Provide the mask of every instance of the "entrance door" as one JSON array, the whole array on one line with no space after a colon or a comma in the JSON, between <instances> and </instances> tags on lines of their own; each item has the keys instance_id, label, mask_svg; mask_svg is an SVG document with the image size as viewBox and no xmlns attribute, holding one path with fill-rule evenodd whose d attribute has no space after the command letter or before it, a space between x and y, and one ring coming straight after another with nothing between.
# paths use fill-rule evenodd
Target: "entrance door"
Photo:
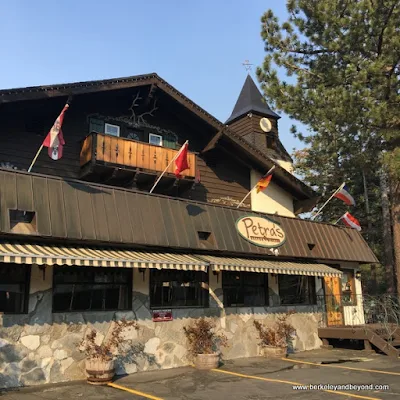
<instances>
[{"instance_id":1,"label":"entrance door","mask_svg":"<svg viewBox=\"0 0 400 400\"><path fill-rule=\"evenodd\" d=\"M339 277L324 277L325 295L326 308L327 316L327 325L332 326L343 325L343 318L341 302L341 281Z\"/></svg>"}]
</instances>

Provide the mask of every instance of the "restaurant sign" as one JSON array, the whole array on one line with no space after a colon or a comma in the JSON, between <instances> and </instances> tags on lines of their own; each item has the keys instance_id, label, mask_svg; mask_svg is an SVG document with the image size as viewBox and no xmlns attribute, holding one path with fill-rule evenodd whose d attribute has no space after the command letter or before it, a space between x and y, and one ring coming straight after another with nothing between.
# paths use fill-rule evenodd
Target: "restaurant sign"
<instances>
[{"instance_id":1,"label":"restaurant sign","mask_svg":"<svg viewBox=\"0 0 400 400\"><path fill-rule=\"evenodd\" d=\"M266 217L248 216L240 217L236 222L236 228L239 234L245 239L258 246L270 248L278 247L284 244L286 239L286 235L280 224Z\"/></svg>"}]
</instances>

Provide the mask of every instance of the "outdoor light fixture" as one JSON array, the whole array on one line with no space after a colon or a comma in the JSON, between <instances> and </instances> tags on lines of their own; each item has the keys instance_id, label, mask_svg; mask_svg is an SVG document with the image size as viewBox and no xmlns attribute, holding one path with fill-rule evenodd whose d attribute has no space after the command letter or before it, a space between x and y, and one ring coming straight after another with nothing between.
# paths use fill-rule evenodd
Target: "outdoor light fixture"
<instances>
[{"instance_id":1,"label":"outdoor light fixture","mask_svg":"<svg viewBox=\"0 0 400 400\"><path fill-rule=\"evenodd\" d=\"M361 279L361 271L357 271L355 274L356 279Z\"/></svg>"}]
</instances>

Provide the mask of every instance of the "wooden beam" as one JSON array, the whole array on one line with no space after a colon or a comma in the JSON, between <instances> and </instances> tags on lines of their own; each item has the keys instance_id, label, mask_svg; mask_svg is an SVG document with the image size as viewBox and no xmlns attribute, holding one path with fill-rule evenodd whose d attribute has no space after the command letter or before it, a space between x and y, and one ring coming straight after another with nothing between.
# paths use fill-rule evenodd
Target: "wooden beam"
<instances>
[{"instance_id":1,"label":"wooden beam","mask_svg":"<svg viewBox=\"0 0 400 400\"><path fill-rule=\"evenodd\" d=\"M124 185L124 187L134 189L138 188L137 187L137 180L140 174L141 173L137 170L133 171L132 172L133 175L131 179L127 180L127 181Z\"/></svg>"},{"instance_id":2,"label":"wooden beam","mask_svg":"<svg viewBox=\"0 0 400 400\"><path fill-rule=\"evenodd\" d=\"M69 96L106 91L145 86L155 82L155 78L151 77L146 77L136 80L129 80L129 79L119 82L105 82L101 81L87 82L86 85L82 84L81 86L78 84L55 85L48 88L44 87L26 88L17 93L13 93L10 89L10 94L3 94L0 99L0 103L7 103L13 101L32 100L44 98L49 98L65 96Z\"/></svg>"},{"instance_id":3,"label":"wooden beam","mask_svg":"<svg viewBox=\"0 0 400 400\"><path fill-rule=\"evenodd\" d=\"M144 102L144 105L147 107L153 99L156 92L158 88L156 84L156 83L153 82L150 87L148 94Z\"/></svg>"},{"instance_id":4,"label":"wooden beam","mask_svg":"<svg viewBox=\"0 0 400 400\"><path fill-rule=\"evenodd\" d=\"M103 180L103 183L106 183L115 178L117 174L120 169L121 168L113 168L112 172L104 179L106 180Z\"/></svg>"},{"instance_id":5,"label":"wooden beam","mask_svg":"<svg viewBox=\"0 0 400 400\"><path fill-rule=\"evenodd\" d=\"M201 152L201 153L205 153L215 148L216 145L223 134L223 130L219 130L214 136L208 143Z\"/></svg>"}]
</instances>

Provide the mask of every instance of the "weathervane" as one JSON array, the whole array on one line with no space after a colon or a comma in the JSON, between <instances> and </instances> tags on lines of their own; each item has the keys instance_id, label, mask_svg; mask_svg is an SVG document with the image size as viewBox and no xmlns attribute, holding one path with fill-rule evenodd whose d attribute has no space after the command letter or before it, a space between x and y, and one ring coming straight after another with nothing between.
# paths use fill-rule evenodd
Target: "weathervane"
<instances>
[{"instance_id":1,"label":"weathervane","mask_svg":"<svg viewBox=\"0 0 400 400\"><path fill-rule=\"evenodd\" d=\"M253 64L250 63L249 60L245 60L242 64L247 72L248 72L249 74L252 69Z\"/></svg>"}]
</instances>

